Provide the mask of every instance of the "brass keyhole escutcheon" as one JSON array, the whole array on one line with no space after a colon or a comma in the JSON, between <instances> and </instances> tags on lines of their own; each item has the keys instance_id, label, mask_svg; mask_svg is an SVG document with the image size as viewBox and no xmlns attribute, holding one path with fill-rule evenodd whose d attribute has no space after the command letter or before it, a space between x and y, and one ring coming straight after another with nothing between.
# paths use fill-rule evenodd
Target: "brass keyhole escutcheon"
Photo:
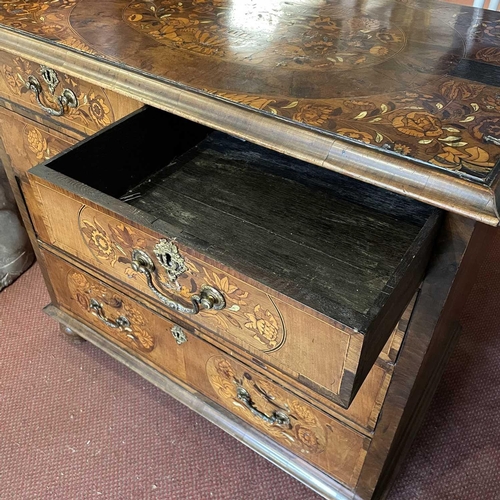
<instances>
[{"instance_id":1,"label":"brass keyhole escutcheon","mask_svg":"<svg viewBox=\"0 0 500 500\"><path fill-rule=\"evenodd\" d=\"M47 85L49 90L52 95L54 94L55 90L59 83L59 80L55 71L47 67L42 65L40 69L40 73L43 79Z\"/></svg>"},{"instance_id":2,"label":"brass keyhole escutcheon","mask_svg":"<svg viewBox=\"0 0 500 500\"><path fill-rule=\"evenodd\" d=\"M187 266L184 259L173 241L169 241L166 239L161 239L154 247L153 249L159 263L165 270L170 281L175 282L180 275L187 271Z\"/></svg>"},{"instance_id":3,"label":"brass keyhole escutcheon","mask_svg":"<svg viewBox=\"0 0 500 500\"><path fill-rule=\"evenodd\" d=\"M188 340L186 335L184 331L180 326L176 325L174 325L171 329L172 336L173 336L177 344L180 345L184 343Z\"/></svg>"}]
</instances>

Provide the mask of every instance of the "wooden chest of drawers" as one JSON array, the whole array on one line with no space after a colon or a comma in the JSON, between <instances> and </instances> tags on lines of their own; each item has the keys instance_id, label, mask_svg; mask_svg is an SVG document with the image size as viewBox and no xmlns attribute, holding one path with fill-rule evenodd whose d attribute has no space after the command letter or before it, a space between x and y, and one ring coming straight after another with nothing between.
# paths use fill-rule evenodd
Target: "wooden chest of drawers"
<instances>
[{"instance_id":1,"label":"wooden chest of drawers","mask_svg":"<svg viewBox=\"0 0 500 500\"><path fill-rule=\"evenodd\" d=\"M179 137L172 136L173 149L149 147L149 158L142 153L156 131L170 126L181 132L189 123L147 109L28 173L38 203L36 232L44 241L100 270L176 313L185 314L196 325L247 353L256 362L347 408L374 363L423 277L439 219L438 212L418 203L371 188L363 189L363 205L353 202L353 192L364 187L353 180L341 185L335 173L312 178L304 174L305 165L221 134L213 136L168 165L168 158L176 156L183 145ZM140 160L144 165L141 178L135 179L129 174ZM135 137L129 149L121 143L126 137ZM103 143L114 158L111 163L103 153ZM84 172L85 185L74 184ZM196 138L196 131L186 133L191 140ZM290 222L279 225L288 216Z\"/></svg>"},{"instance_id":2,"label":"wooden chest of drawers","mask_svg":"<svg viewBox=\"0 0 500 500\"><path fill-rule=\"evenodd\" d=\"M439 211L413 201L318 169L312 177L310 166L159 111L145 108L81 142L48 126L5 110L0 113L15 132L5 144L21 186L40 246L39 256L50 279L56 314L63 323L79 322L146 365L194 391L247 422L251 429L347 488L355 488L364 469L407 327L441 220ZM164 129L172 130L169 143L160 142ZM35 133L44 147L31 147ZM29 170L40 159L45 163Z\"/></svg>"},{"instance_id":3,"label":"wooden chest of drawers","mask_svg":"<svg viewBox=\"0 0 500 500\"><path fill-rule=\"evenodd\" d=\"M424 205L320 170L312 177L307 165L222 134L210 134L210 130L176 117L148 109L136 113L28 172L28 203L54 293L54 302L64 313L96 331L148 365L195 390L246 421L256 430L351 489L357 484L388 389L414 302L439 226L440 212ZM161 132L167 128L173 131L169 144L160 143Z\"/></svg>"},{"instance_id":4,"label":"wooden chest of drawers","mask_svg":"<svg viewBox=\"0 0 500 500\"><path fill-rule=\"evenodd\" d=\"M483 101L493 106L489 88L471 105L465 96L480 90L453 84L436 90L432 79L427 96L404 92L392 101L344 100L342 87L331 99L328 74L318 67L319 87L310 86L300 64L293 58L289 91L300 96L288 98L279 77L263 80L258 61L237 61L237 65L255 64L255 70L231 73L232 63L217 61L223 52L204 53L213 40L193 44L203 53L190 54L179 34L176 47L165 48L161 58L152 42L142 44L140 34L122 40L110 56L98 54L76 38L69 23L70 11L79 30L88 32L80 0L74 8L58 12L62 41L76 51L45 42L39 58L37 40L26 37L20 49L11 31L0 32L0 38L10 52L0 52L0 152L51 293L52 304L46 310L71 332L86 338L221 427L324 496L343 500L382 498L426 408L458 332L457 313L473 280L481 246L487 244L492 230L406 197L406 195L488 223L498 223L496 185L490 160L497 153L469 133L468 144L457 136L484 111ZM211 70L200 63L202 79L185 79L203 57L212 62L220 85L243 85L238 94L201 85ZM456 127L430 97L438 92L468 110ZM46 26L43 16L33 14L34 34L42 33ZM413 162L401 157L408 153L424 155ZM108 2L105 12L120 8L121 2ZM369 57L382 55L384 47L375 46ZM381 44L396 42L377 32ZM270 95L254 94L261 83ZM173 113L143 108L143 102ZM447 160L454 164L447 172L441 168ZM440 122L432 113L443 113Z\"/></svg>"}]
</instances>

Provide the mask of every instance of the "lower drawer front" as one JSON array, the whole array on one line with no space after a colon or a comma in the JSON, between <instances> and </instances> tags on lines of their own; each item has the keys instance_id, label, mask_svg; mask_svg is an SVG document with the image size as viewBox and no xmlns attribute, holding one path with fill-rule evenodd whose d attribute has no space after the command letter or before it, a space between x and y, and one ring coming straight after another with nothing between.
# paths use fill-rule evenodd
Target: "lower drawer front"
<instances>
[{"instance_id":1,"label":"lower drawer front","mask_svg":"<svg viewBox=\"0 0 500 500\"><path fill-rule=\"evenodd\" d=\"M327 415L300 398L247 367L196 336L187 328L174 324L48 252L44 251L44 256L60 306L107 337L120 343L125 349L184 382L251 424L267 435L350 487L355 485L365 458L370 439Z\"/></svg>"}]
</instances>

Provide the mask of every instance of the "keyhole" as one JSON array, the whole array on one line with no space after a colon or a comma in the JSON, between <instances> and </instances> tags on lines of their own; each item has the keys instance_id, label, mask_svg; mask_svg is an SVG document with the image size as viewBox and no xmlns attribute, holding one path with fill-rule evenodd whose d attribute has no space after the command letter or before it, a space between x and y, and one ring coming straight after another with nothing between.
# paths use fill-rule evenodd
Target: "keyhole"
<instances>
[{"instance_id":1,"label":"keyhole","mask_svg":"<svg viewBox=\"0 0 500 500\"><path fill-rule=\"evenodd\" d=\"M171 255L172 254L166 253L163 256L165 266L170 269L175 271L176 270L178 269L178 263L174 262Z\"/></svg>"},{"instance_id":2,"label":"keyhole","mask_svg":"<svg viewBox=\"0 0 500 500\"><path fill-rule=\"evenodd\" d=\"M172 256L168 253L166 253L165 256L165 262L168 268L176 270L178 266L172 259Z\"/></svg>"},{"instance_id":3,"label":"keyhole","mask_svg":"<svg viewBox=\"0 0 500 500\"><path fill-rule=\"evenodd\" d=\"M50 71L46 70L42 72L42 76L46 83L54 87L56 86L58 82L55 76Z\"/></svg>"},{"instance_id":4,"label":"keyhole","mask_svg":"<svg viewBox=\"0 0 500 500\"><path fill-rule=\"evenodd\" d=\"M171 266L172 259L170 254L168 253L167 253L163 255L165 256L164 257L166 265L169 267Z\"/></svg>"}]
</instances>

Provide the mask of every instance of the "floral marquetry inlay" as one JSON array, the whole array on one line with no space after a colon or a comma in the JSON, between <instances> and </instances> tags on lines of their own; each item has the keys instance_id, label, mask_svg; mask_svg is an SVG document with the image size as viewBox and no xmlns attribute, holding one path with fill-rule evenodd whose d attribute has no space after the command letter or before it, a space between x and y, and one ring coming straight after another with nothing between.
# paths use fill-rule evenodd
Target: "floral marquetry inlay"
<instances>
[{"instance_id":1,"label":"floral marquetry inlay","mask_svg":"<svg viewBox=\"0 0 500 500\"><path fill-rule=\"evenodd\" d=\"M268 381L252 375L246 371L240 366L221 356L214 356L207 361L206 370L208 378L213 389L223 404L234 412L247 419L273 437L293 450L308 455L318 455L325 451L327 437L325 428L310 407L279 389ZM279 412L289 418L289 424L285 425L270 424L263 419L262 415L270 416L275 412ZM238 387L244 389L250 396L252 405L261 415L251 411L237 396Z\"/></svg>"},{"instance_id":2,"label":"floral marquetry inlay","mask_svg":"<svg viewBox=\"0 0 500 500\"><path fill-rule=\"evenodd\" d=\"M68 274L67 279L68 287L73 298L84 311L95 315L95 311L91 308L92 301L99 303L102 306L101 315L114 324L119 324L120 318L125 318L127 323L127 327L117 328L111 328L103 324L102 320L98 320L98 325L104 328L106 332L114 336L124 343L143 352L149 352L153 349L155 344L153 336L148 331L148 324L144 317L134 304L122 299L118 296L103 286L87 278L84 274L74 271Z\"/></svg>"},{"instance_id":3,"label":"floral marquetry inlay","mask_svg":"<svg viewBox=\"0 0 500 500\"><path fill-rule=\"evenodd\" d=\"M405 35L401 29L367 15L350 17L348 9L339 10L338 6L324 2L302 2L298 1L261 3L256 0L244 0L233 3L220 1L188 0L181 2L174 0L144 0L132 3L124 10L124 20L132 27L160 42L205 55L233 60L254 65L275 67L286 66L291 69L306 70L314 69L329 70L346 70L379 63L393 56L405 46Z\"/></svg>"},{"instance_id":4,"label":"floral marquetry inlay","mask_svg":"<svg viewBox=\"0 0 500 500\"><path fill-rule=\"evenodd\" d=\"M362 143L377 146L402 156L417 158L448 170L459 171L484 178L493 168L500 158L500 92L485 85L449 79L444 79L436 93L412 92L395 93L389 96L375 96L357 99L334 99L304 103L261 98L256 99L251 96L215 92L219 95L290 119L330 130L335 130L337 134Z\"/></svg>"},{"instance_id":5,"label":"floral marquetry inlay","mask_svg":"<svg viewBox=\"0 0 500 500\"><path fill-rule=\"evenodd\" d=\"M79 39L70 26L69 17L72 9L79 0L6 0L1 2L0 19L0 23L19 30L27 31L56 40L61 40L67 45L80 50L90 53L95 53L88 44Z\"/></svg>"},{"instance_id":6,"label":"floral marquetry inlay","mask_svg":"<svg viewBox=\"0 0 500 500\"><path fill-rule=\"evenodd\" d=\"M227 306L223 310L202 309L197 316L212 329L224 335L229 334L257 350L270 353L278 350L285 344L287 335L284 321L279 310L271 296L182 252L183 265L182 272L173 282L162 264L161 253L158 252L158 241L139 230L131 227L88 207L84 207L79 214L79 223L80 233L84 243L96 260L115 269L119 275L150 293L142 273L133 270L131 256L134 249L145 251L155 261L155 269L153 278L155 285L167 295L176 297L188 303L194 294L199 294L202 287L206 285L216 288L223 296ZM163 239L163 247L169 242Z\"/></svg>"},{"instance_id":7,"label":"floral marquetry inlay","mask_svg":"<svg viewBox=\"0 0 500 500\"><path fill-rule=\"evenodd\" d=\"M414 0L373 0L369 2L322 0L117 0L109 3L96 0L39 0L32 2L13 0L0 4L0 23L79 50L164 81L172 81L184 88L204 93L314 128L326 134L418 161L460 177L469 176L475 181L488 184L500 157L498 83L500 76L500 13L484 11L478 14L473 9L436 2L421 3ZM77 95L83 115L69 114L71 118L88 120L102 127L113 121L111 107L102 93L89 91L85 97ZM22 73L12 66L3 73L14 88L23 85L17 75Z\"/></svg>"},{"instance_id":8,"label":"floral marquetry inlay","mask_svg":"<svg viewBox=\"0 0 500 500\"><path fill-rule=\"evenodd\" d=\"M61 80L57 83L57 90L65 88L71 89L78 101L78 106L74 108L65 108L64 117L69 120L94 130L98 130L111 124L115 119L111 104L102 89L96 90L92 88L84 91L79 81L63 73L56 72L57 77ZM27 88L26 83L29 76L33 76L42 81L41 74L44 67L17 57L12 59L12 64L4 64L0 66L0 73L8 87L13 94L29 100L38 107L36 103L34 94ZM55 107L55 98L44 83L43 99L48 105ZM34 140L33 136L30 140L31 148Z\"/></svg>"},{"instance_id":9,"label":"floral marquetry inlay","mask_svg":"<svg viewBox=\"0 0 500 500\"><path fill-rule=\"evenodd\" d=\"M26 125L23 131L23 135L25 150L28 156L35 158L31 163L35 165L40 162L48 159L60 153L62 150L61 144L56 141L52 136L43 132L38 128L32 125Z\"/></svg>"}]
</instances>

